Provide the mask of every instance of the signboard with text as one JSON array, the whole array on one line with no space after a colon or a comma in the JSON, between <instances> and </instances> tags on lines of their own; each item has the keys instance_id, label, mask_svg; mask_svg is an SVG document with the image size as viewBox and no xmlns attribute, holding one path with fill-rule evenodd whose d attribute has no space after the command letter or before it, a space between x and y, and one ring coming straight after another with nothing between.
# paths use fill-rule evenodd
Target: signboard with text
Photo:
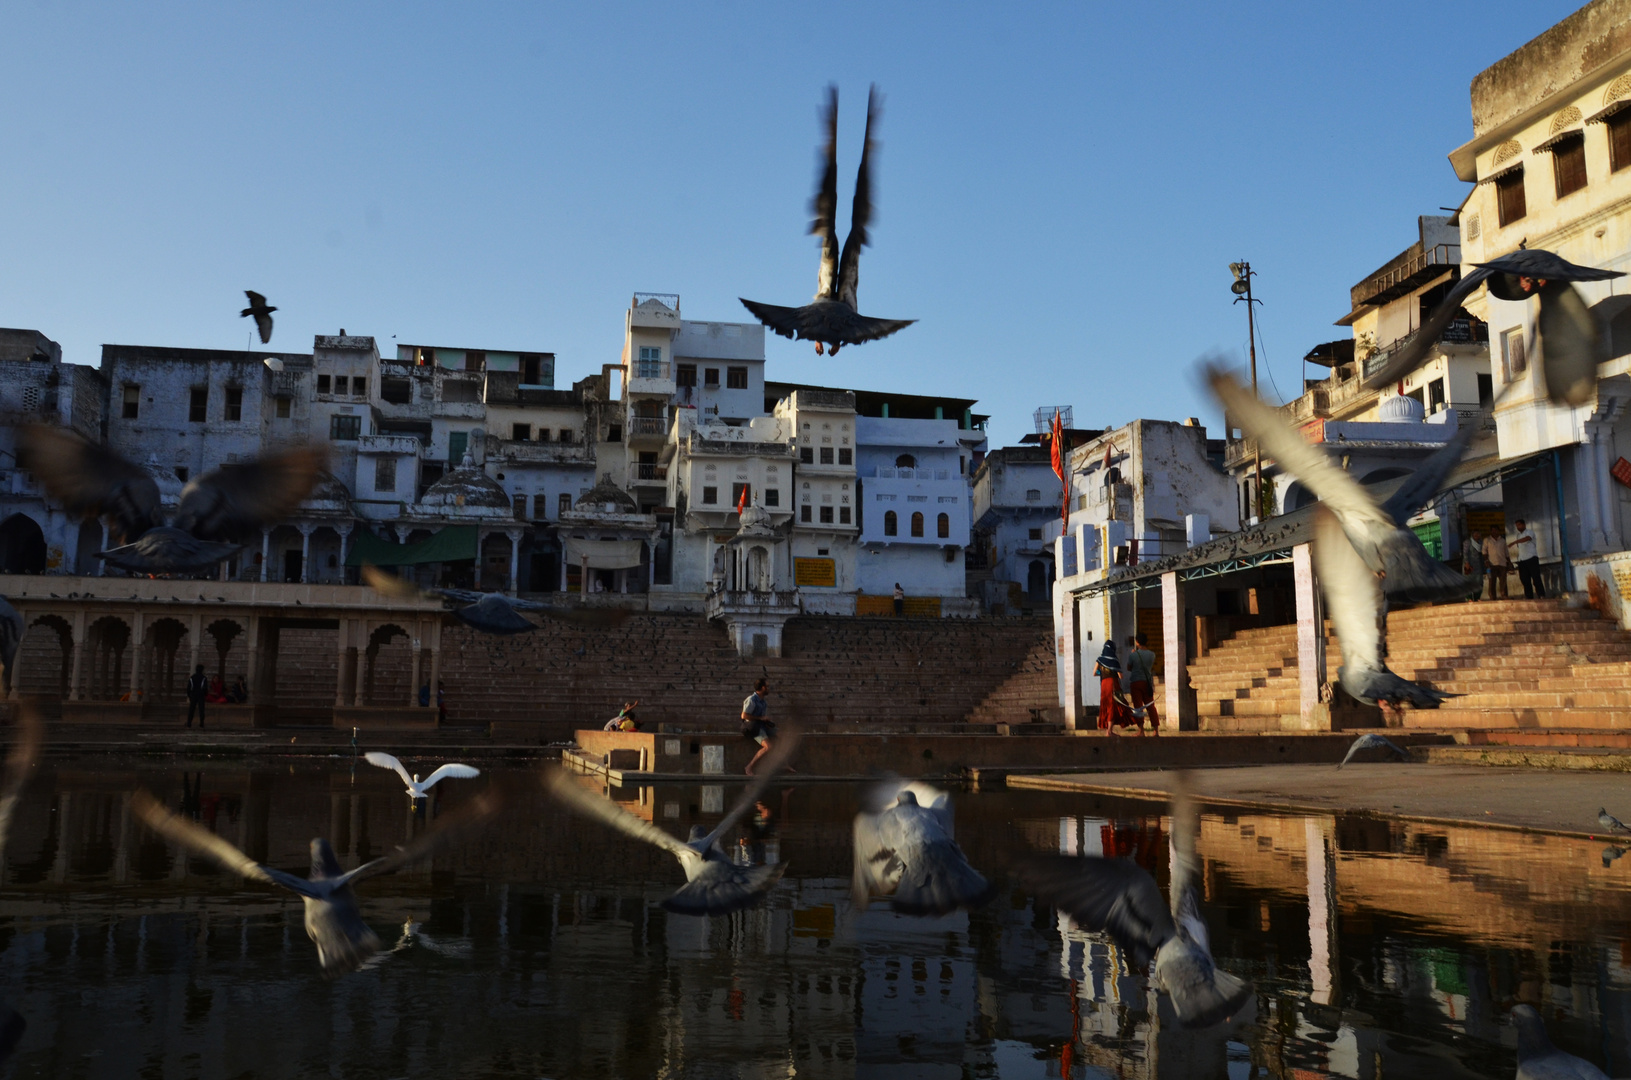
<instances>
[{"instance_id":1,"label":"signboard with text","mask_svg":"<svg viewBox=\"0 0 1631 1080\"><path fill-rule=\"evenodd\" d=\"M836 567L835 560L831 558L794 558L794 574L795 584L800 587L836 587Z\"/></svg>"}]
</instances>

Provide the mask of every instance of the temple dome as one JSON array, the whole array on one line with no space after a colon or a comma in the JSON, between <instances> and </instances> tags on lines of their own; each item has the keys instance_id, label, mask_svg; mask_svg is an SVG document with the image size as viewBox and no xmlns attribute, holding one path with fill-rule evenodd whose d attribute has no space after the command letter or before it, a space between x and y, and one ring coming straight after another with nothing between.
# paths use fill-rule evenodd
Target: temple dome
<instances>
[{"instance_id":1,"label":"temple dome","mask_svg":"<svg viewBox=\"0 0 1631 1080\"><path fill-rule=\"evenodd\" d=\"M1424 418L1424 408L1421 402L1404 395L1395 395L1382 400L1378 407L1378 420L1387 423L1400 423L1421 422Z\"/></svg>"},{"instance_id":2,"label":"temple dome","mask_svg":"<svg viewBox=\"0 0 1631 1080\"><path fill-rule=\"evenodd\" d=\"M426 506L509 509L512 502L507 492L481 468L474 465L471 457L467 452L460 467L445 475L429 487L419 502Z\"/></svg>"}]
</instances>

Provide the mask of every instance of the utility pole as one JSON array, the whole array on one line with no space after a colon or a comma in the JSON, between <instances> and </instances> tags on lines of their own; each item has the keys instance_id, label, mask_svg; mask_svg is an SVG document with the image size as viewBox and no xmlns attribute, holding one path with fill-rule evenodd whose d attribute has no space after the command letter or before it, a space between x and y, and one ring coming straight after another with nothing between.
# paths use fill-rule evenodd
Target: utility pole
<instances>
[{"instance_id":1,"label":"utility pole","mask_svg":"<svg viewBox=\"0 0 1631 1080\"><path fill-rule=\"evenodd\" d=\"M1258 383L1255 350L1255 323L1252 304L1262 302L1253 299L1251 281L1254 274L1248 261L1240 261L1229 265L1236 280L1230 288L1237 295L1234 303L1247 302L1249 351L1252 389L1254 397L1258 397ZM1264 517L1260 443L1254 440L1254 516L1261 521Z\"/></svg>"}]
</instances>

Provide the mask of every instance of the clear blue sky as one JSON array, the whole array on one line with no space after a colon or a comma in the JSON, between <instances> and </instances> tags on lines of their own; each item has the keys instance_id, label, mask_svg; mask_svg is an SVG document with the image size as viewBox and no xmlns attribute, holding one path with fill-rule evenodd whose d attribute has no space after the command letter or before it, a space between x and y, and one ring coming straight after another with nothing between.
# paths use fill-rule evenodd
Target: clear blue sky
<instances>
[{"instance_id":1,"label":"clear blue sky","mask_svg":"<svg viewBox=\"0 0 1631 1080\"><path fill-rule=\"evenodd\" d=\"M736 297L803 304L815 291L817 241L806 235L823 85L840 84L841 234L846 224L869 81L885 91L872 246L861 262L861 311L921 321L891 339L818 359L808 344L768 338L769 378L979 398L996 446L1025 435L1037 405L1074 404L1078 427L1216 413L1193 382L1193 360L1209 350L1245 354L1243 308L1230 306L1228 262L1246 257L1258 271L1264 353L1280 392L1294 395L1305 350L1339 335L1349 286L1415 240L1415 218L1464 197L1445 155L1470 137L1470 78L1576 8L1574 2L1113 5L783 4L13 4L5 15L7 86L0 114L0 325L37 328L63 344L66 360L97 364L101 343L243 348L242 289L261 290L280 308L272 349L309 351L313 334L347 330L425 344L555 351L559 386L618 360L624 309L632 291L678 292L688 318L750 321Z\"/></svg>"}]
</instances>

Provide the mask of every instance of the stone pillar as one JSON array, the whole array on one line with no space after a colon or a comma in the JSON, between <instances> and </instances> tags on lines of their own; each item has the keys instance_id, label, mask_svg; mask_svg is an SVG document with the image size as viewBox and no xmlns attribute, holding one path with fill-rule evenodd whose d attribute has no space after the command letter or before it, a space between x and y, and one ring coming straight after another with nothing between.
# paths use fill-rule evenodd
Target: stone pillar
<instances>
[{"instance_id":1,"label":"stone pillar","mask_svg":"<svg viewBox=\"0 0 1631 1080\"><path fill-rule=\"evenodd\" d=\"M315 527L309 523L300 523L297 527L301 533L302 541L302 558L300 583L304 584L311 581L310 554L310 540Z\"/></svg>"},{"instance_id":2,"label":"stone pillar","mask_svg":"<svg viewBox=\"0 0 1631 1080\"><path fill-rule=\"evenodd\" d=\"M367 683L365 665L371 666L368 657L368 651L365 645L360 645L351 651L355 653L355 668L353 694L354 705L360 707L368 704L366 697ZM367 625L362 623L363 641L367 636Z\"/></svg>"},{"instance_id":3,"label":"stone pillar","mask_svg":"<svg viewBox=\"0 0 1631 1080\"><path fill-rule=\"evenodd\" d=\"M441 652L439 638L439 632L433 630L433 643L431 647L430 674L429 684L430 690L429 705L433 710L437 708L438 695L441 679Z\"/></svg>"},{"instance_id":4,"label":"stone pillar","mask_svg":"<svg viewBox=\"0 0 1631 1080\"><path fill-rule=\"evenodd\" d=\"M484 560L484 546L488 533L478 527L477 541L477 551L474 563L473 588L479 591L482 587L482 572Z\"/></svg>"},{"instance_id":5,"label":"stone pillar","mask_svg":"<svg viewBox=\"0 0 1631 1080\"><path fill-rule=\"evenodd\" d=\"M1059 692L1066 730L1076 730L1085 718L1082 705L1081 681L1078 641L1080 626L1078 607L1075 595L1064 588L1058 588L1055 594L1056 663L1058 668Z\"/></svg>"},{"instance_id":6,"label":"stone pillar","mask_svg":"<svg viewBox=\"0 0 1631 1080\"><path fill-rule=\"evenodd\" d=\"M246 637L247 659L246 682L249 694L249 705L260 705L259 696L260 653L261 649L260 634L260 616L250 612L245 618L246 624Z\"/></svg>"},{"instance_id":7,"label":"stone pillar","mask_svg":"<svg viewBox=\"0 0 1631 1080\"><path fill-rule=\"evenodd\" d=\"M1164 699L1161 708L1162 726L1171 730L1199 730L1196 696L1190 684L1187 669L1187 648L1185 590L1175 571L1161 575L1163 610L1163 652L1162 656Z\"/></svg>"},{"instance_id":8,"label":"stone pillar","mask_svg":"<svg viewBox=\"0 0 1631 1080\"><path fill-rule=\"evenodd\" d=\"M100 525L102 533L102 544L100 550L105 551L109 549L110 545L110 535L108 526L104 523ZM98 559L97 564L96 576L106 576L107 569L107 565L105 561Z\"/></svg>"},{"instance_id":9,"label":"stone pillar","mask_svg":"<svg viewBox=\"0 0 1631 1080\"><path fill-rule=\"evenodd\" d=\"M525 532L518 530L505 531L511 546L510 556L509 579L507 590L508 595L514 596L518 593L519 547Z\"/></svg>"},{"instance_id":10,"label":"stone pillar","mask_svg":"<svg viewBox=\"0 0 1631 1080\"><path fill-rule=\"evenodd\" d=\"M589 576L588 557L585 555L581 557L580 580L580 595L587 595L589 591Z\"/></svg>"},{"instance_id":11,"label":"stone pillar","mask_svg":"<svg viewBox=\"0 0 1631 1080\"><path fill-rule=\"evenodd\" d=\"M71 628L71 646L72 652L69 685L69 700L74 701L82 700L83 657L86 633L86 615L83 609L75 611Z\"/></svg>"},{"instance_id":12,"label":"stone pillar","mask_svg":"<svg viewBox=\"0 0 1631 1080\"><path fill-rule=\"evenodd\" d=\"M423 624L422 620L415 623L411 640L412 651L409 707L417 707L419 703L418 695L421 684L422 660L422 650L421 637L423 630Z\"/></svg>"},{"instance_id":13,"label":"stone pillar","mask_svg":"<svg viewBox=\"0 0 1631 1080\"><path fill-rule=\"evenodd\" d=\"M334 527L340 538L339 570L341 584L346 581L346 562L349 552L349 538L354 528L354 523L347 523L342 525L335 525Z\"/></svg>"},{"instance_id":14,"label":"stone pillar","mask_svg":"<svg viewBox=\"0 0 1631 1080\"><path fill-rule=\"evenodd\" d=\"M559 591L563 594L567 592L568 582L568 568L565 560L567 552L563 543L559 560L560 572Z\"/></svg>"},{"instance_id":15,"label":"stone pillar","mask_svg":"<svg viewBox=\"0 0 1631 1080\"><path fill-rule=\"evenodd\" d=\"M1293 563L1297 633L1300 714L1305 728L1330 731L1332 725L1329 707L1321 701L1321 691L1326 679L1326 665L1324 623L1310 544L1304 543L1293 548Z\"/></svg>"},{"instance_id":16,"label":"stone pillar","mask_svg":"<svg viewBox=\"0 0 1631 1080\"><path fill-rule=\"evenodd\" d=\"M646 547L648 558L648 575L647 588L648 594L655 583L655 555L656 541L647 541ZM789 545L789 581L794 581L791 566L792 555L791 550L791 545Z\"/></svg>"},{"instance_id":17,"label":"stone pillar","mask_svg":"<svg viewBox=\"0 0 1631 1080\"><path fill-rule=\"evenodd\" d=\"M1319 1004L1330 1005L1338 1001L1340 968L1336 930L1337 908L1335 893L1335 855L1329 834L1333 819L1311 817L1305 818L1306 860L1308 882L1309 936L1311 949L1310 972L1312 987L1312 1000Z\"/></svg>"},{"instance_id":18,"label":"stone pillar","mask_svg":"<svg viewBox=\"0 0 1631 1080\"><path fill-rule=\"evenodd\" d=\"M1592 446L1594 454L1593 468L1597 489L1596 493L1598 530L1593 539L1594 551L1614 551L1619 547L1615 522L1617 506L1611 484L1610 446L1613 438L1611 423L1601 422Z\"/></svg>"},{"instance_id":19,"label":"stone pillar","mask_svg":"<svg viewBox=\"0 0 1631 1080\"><path fill-rule=\"evenodd\" d=\"M260 580L266 583L269 579L270 555L271 548L270 543L271 528L263 528L262 558Z\"/></svg>"},{"instance_id":20,"label":"stone pillar","mask_svg":"<svg viewBox=\"0 0 1631 1080\"><path fill-rule=\"evenodd\" d=\"M190 679L200 662L202 648L203 626L201 613L195 612L191 617L189 623L189 659L186 676Z\"/></svg>"},{"instance_id":21,"label":"stone pillar","mask_svg":"<svg viewBox=\"0 0 1631 1080\"><path fill-rule=\"evenodd\" d=\"M350 704L347 683L348 675L351 669L350 644L352 633L352 619L341 618L339 622L336 663L337 665L335 707L344 707Z\"/></svg>"},{"instance_id":22,"label":"stone pillar","mask_svg":"<svg viewBox=\"0 0 1631 1080\"><path fill-rule=\"evenodd\" d=\"M145 643L145 612L138 608L132 620L132 629L130 637L131 663L128 687L131 701L136 701L140 692L144 689L142 685L144 647Z\"/></svg>"}]
</instances>

